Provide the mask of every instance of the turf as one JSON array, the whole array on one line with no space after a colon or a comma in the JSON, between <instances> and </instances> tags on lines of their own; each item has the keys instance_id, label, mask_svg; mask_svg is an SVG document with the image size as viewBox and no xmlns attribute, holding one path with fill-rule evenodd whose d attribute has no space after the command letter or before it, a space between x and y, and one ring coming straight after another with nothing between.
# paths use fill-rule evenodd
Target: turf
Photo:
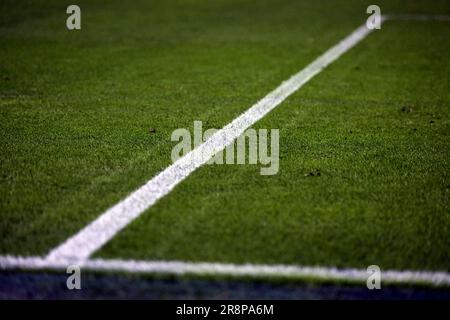
<instances>
[{"instance_id":1,"label":"turf","mask_svg":"<svg viewBox=\"0 0 450 320\"><path fill-rule=\"evenodd\" d=\"M341 267L363 267L375 263L384 268L405 269L447 269L449 260L448 170L449 166L449 94L449 61L445 53L449 49L448 25L437 25L389 22L383 30L349 53L258 124L256 128L281 128L281 165L279 174L272 177L260 177L256 166L208 166L202 168L176 190L134 223L100 252L100 256L117 256L144 259L174 259L200 261L275 263L293 263L307 265L333 265Z\"/></svg>"},{"instance_id":2,"label":"turf","mask_svg":"<svg viewBox=\"0 0 450 320\"><path fill-rule=\"evenodd\" d=\"M118 1L81 2L83 30L71 33L65 29L66 4L53 1L28 6L21 2L2 2L9 14L2 18L0 33L1 102L0 173L0 254L44 254L171 163L171 133L175 128L191 127L194 120L203 120L204 126L221 128L284 80L316 58L364 21L367 1L276 1L191 1L124 4ZM272 177L260 177L258 165L227 165L202 167L97 253L97 257L267 263L288 263L360 268L375 263L383 268L447 270L450 262L449 172L450 96L448 22L388 22L305 86L254 127L280 129L280 173ZM446 1L388 2L379 4L385 12L449 13Z\"/></svg>"}]
</instances>

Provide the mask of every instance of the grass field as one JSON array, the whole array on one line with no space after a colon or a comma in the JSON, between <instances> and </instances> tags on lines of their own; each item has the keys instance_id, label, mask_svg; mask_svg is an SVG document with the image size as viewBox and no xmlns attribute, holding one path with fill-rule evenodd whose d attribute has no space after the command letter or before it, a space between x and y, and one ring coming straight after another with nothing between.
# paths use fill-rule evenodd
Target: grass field
<instances>
[{"instance_id":1,"label":"grass field","mask_svg":"<svg viewBox=\"0 0 450 320\"><path fill-rule=\"evenodd\" d=\"M289 77L299 71L366 21L368 1L350 0L328 1L196 1L95 1L78 1L82 14L82 30L69 32L65 26L67 1L2 1L0 32L0 255L43 256L172 163L170 156L174 144L169 137L176 128L193 128L193 120L202 120L204 128L222 128ZM450 271L450 40L450 21L389 21L342 56L253 127L280 129L280 170L275 176L261 176L256 165L217 165L201 167L93 255L98 258L208 262L304 265L363 269L374 263L384 269ZM383 13L450 14L449 1L377 1Z\"/></svg>"}]
</instances>

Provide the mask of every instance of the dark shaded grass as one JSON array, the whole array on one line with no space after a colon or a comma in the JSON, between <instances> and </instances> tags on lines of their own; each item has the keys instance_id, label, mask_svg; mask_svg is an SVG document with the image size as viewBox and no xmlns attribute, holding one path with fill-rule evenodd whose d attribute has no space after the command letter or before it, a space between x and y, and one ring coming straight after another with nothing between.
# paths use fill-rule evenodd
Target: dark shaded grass
<instances>
[{"instance_id":1,"label":"dark shaded grass","mask_svg":"<svg viewBox=\"0 0 450 320\"><path fill-rule=\"evenodd\" d=\"M171 277L152 278L139 276L87 273L82 274L81 290L68 290L66 286L67 277L63 274L39 272L34 273L26 272L1 272L0 277L0 299L180 299L237 300L241 299L304 300L329 300L334 299L351 300L355 299L362 300L424 300L446 300L450 298L450 291L444 288L436 289L401 287L384 287L380 290L370 290L361 286L342 285L338 286L301 283L281 283L254 281L191 279L169 278Z\"/></svg>"}]
</instances>

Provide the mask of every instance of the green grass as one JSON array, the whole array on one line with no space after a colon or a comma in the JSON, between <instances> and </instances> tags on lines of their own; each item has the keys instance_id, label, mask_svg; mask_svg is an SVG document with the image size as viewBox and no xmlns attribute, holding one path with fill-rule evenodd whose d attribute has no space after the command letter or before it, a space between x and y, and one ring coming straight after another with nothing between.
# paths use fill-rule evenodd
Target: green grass
<instances>
[{"instance_id":1,"label":"green grass","mask_svg":"<svg viewBox=\"0 0 450 320\"><path fill-rule=\"evenodd\" d=\"M66 4L52 1L28 7L23 2L5 2L0 30L0 125L0 254L45 254L172 162L170 134L175 128L192 127L194 119L203 121L204 128L222 127L365 21L368 1L191 1L125 4L119 1L79 2L82 12L82 31L70 32L65 29ZM298 91L254 127L280 129L280 172L274 176L261 176L255 165L203 166L98 252L96 257L266 263L287 263L361 268L376 263L382 268L449 270L450 254L449 178L450 160L450 67L449 22L388 22ZM385 2L379 4L384 12L449 13L445 1ZM319 170L320 176L308 175Z\"/></svg>"}]
</instances>

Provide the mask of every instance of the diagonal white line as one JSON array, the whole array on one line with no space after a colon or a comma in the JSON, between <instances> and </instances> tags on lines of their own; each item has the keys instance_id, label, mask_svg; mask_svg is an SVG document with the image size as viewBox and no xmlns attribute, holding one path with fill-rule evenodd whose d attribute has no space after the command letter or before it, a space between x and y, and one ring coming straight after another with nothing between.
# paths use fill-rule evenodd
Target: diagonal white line
<instances>
[{"instance_id":1,"label":"diagonal white line","mask_svg":"<svg viewBox=\"0 0 450 320\"><path fill-rule=\"evenodd\" d=\"M205 142L195 149L181 158L114 206L109 209L79 232L51 251L47 256L48 260L69 259L83 260L87 258L112 238L122 229L160 199L166 195L178 184L196 169L208 161L213 155L222 150L236 139L247 129L267 114L326 67L363 39L372 31L363 24L343 40L319 57L305 68L284 82L277 88L211 137Z\"/></svg>"},{"instance_id":2,"label":"diagonal white line","mask_svg":"<svg viewBox=\"0 0 450 320\"><path fill-rule=\"evenodd\" d=\"M50 260L39 257L28 257L0 256L0 270L17 269L44 270L48 269L59 270L64 270L70 265L77 265L84 270L103 271L124 271L134 273L170 274L179 275L224 275L242 277L315 278L330 281L346 281L359 282L365 285L370 274L364 269L341 269L330 267L321 267L289 265L267 265L245 264L216 263L173 261L149 261L90 259L79 261ZM414 271L382 270L381 279L383 283L408 284L424 284L438 286L450 286L450 274L442 271Z\"/></svg>"}]
</instances>

